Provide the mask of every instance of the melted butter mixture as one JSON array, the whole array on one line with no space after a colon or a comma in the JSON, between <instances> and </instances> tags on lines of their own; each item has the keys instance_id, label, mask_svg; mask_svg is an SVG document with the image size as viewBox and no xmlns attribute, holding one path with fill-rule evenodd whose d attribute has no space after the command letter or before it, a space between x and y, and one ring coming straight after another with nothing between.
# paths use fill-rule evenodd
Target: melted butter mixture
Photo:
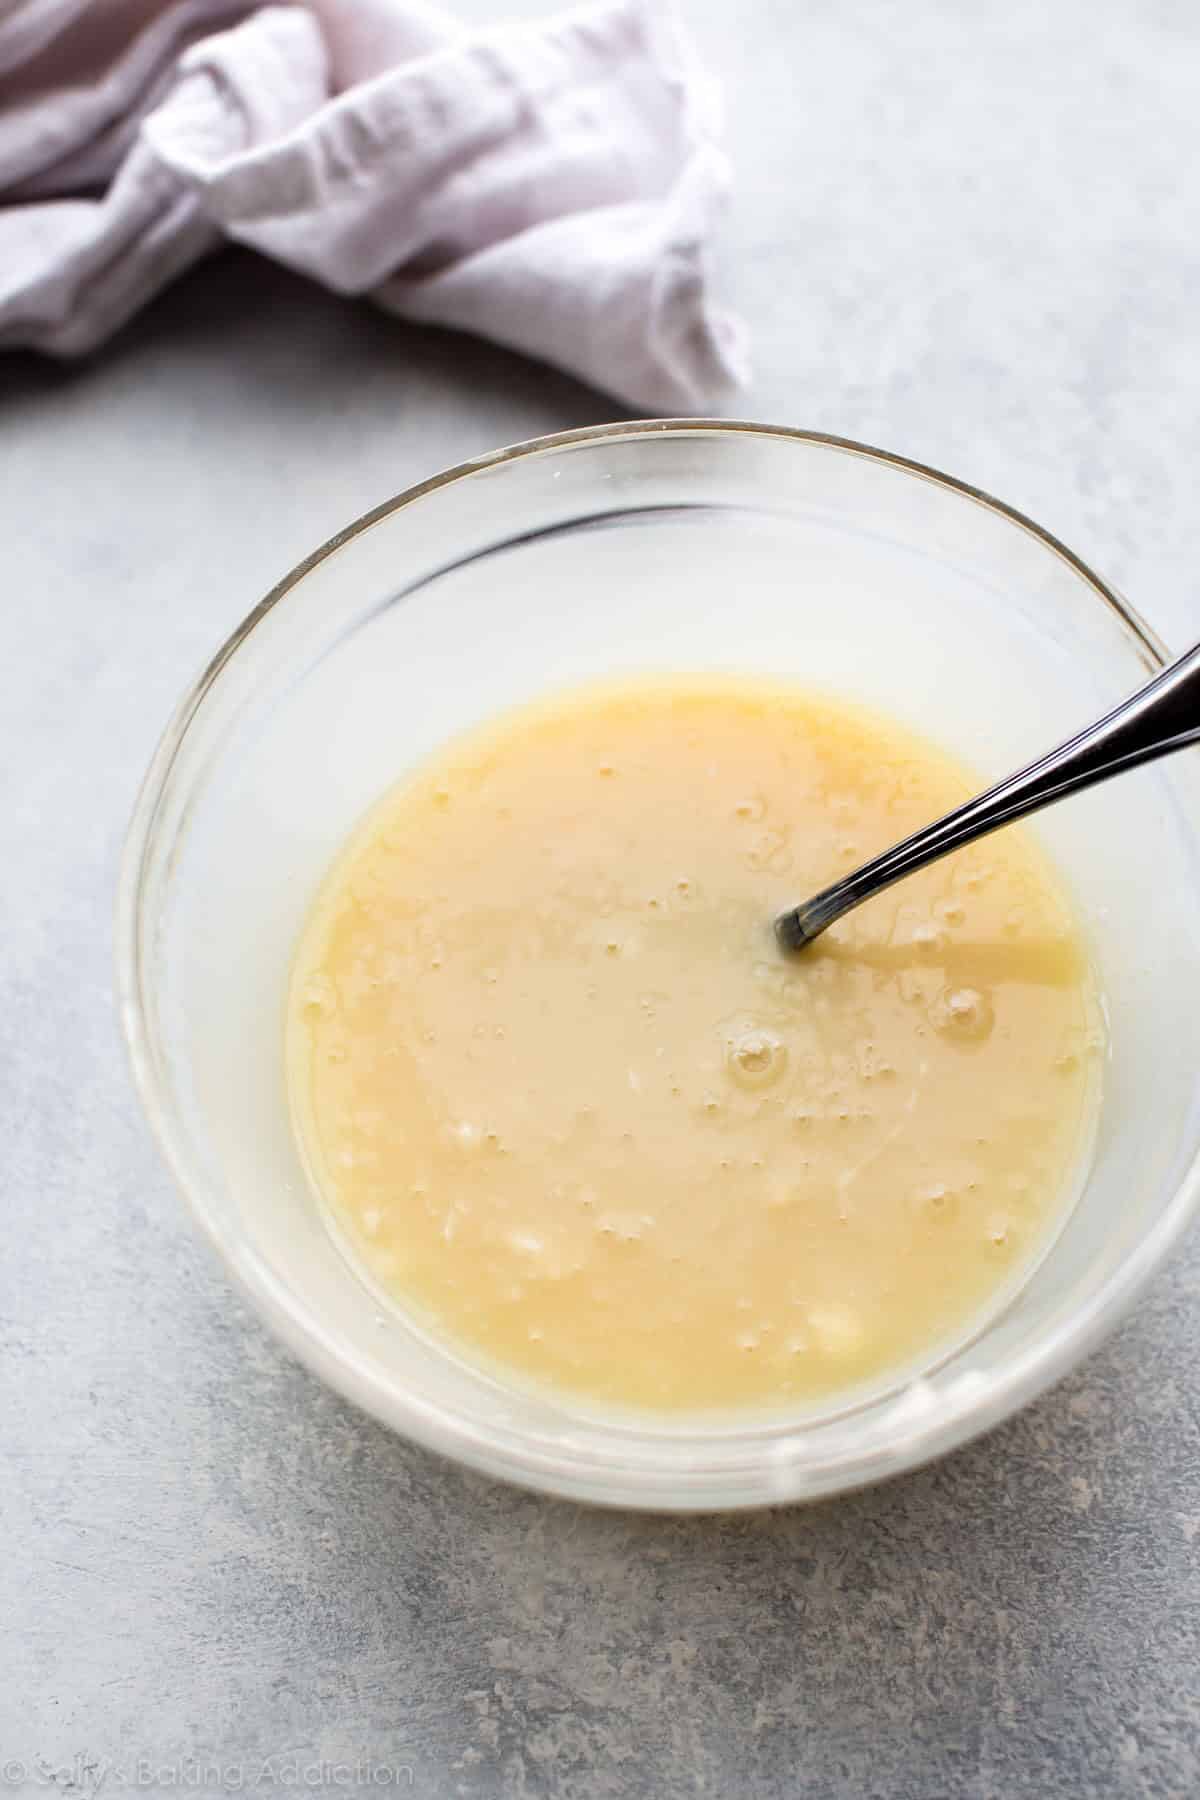
<instances>
[{"instance_id":1,"label":"melted butter mixture","mask_svg":"<svg viewBox=\"0 0 1200 1800\"><path fill-rule=\"evenodd\" d=\"M466 1353L518 1376L618 1406L682 1409L822 1402L941 1349L1027 1268L1061 1219L1090 1138L1103 1040L1096 988L1072 910L1040 852L1020 830L1007 829L876 898L794 959L775 948L771 917L955 803L979 784L890 720L778 686L706 676L581 691L514 714L456 743L386 796L335 863L301 940L289 1006L288 1064L297 1132L319 1188L374 1281Z\"/></svg>"}]
</instances>

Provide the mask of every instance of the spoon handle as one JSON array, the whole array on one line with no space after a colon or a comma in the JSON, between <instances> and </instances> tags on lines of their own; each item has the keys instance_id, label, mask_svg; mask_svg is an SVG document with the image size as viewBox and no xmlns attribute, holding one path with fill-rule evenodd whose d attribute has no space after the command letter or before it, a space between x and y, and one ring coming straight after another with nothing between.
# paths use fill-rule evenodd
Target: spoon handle
<instances>
[{"instance_id":1,"label":"spoon handle","mask_svg":"<svg viewBox=\"0 0 1200 1800\"><path fill-rule=\"evenodd\" d=\"M889 886L951 852L1058 799L1200 740L1200 647L1195 646L1108 713L1032 763L902 841L776 920L775 931L783 949L801 949L848 911Z\"/></svg>"}]
</instances>

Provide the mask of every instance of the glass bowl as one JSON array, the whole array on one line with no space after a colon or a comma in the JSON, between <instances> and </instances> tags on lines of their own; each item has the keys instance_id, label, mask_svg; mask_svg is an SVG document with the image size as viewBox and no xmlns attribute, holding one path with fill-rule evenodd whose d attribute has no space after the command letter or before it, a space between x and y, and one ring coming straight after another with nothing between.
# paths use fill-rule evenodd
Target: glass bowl
<instances>
[{"instance_id":1,"label":"glass bowl","mask_svg":"<svg viewBox=\"0 0 1200 1800\"><path fill-rule=\"evenodd\" d=\"M862 1404L791 1418L630 1422L495 1380L381 1305L334 1242L301 1167L287 1113L282 1049L285 988L293 945L319 878L353 822L409 763L475 720L562 683L623 671L720 668L791 676L891 711L948 746L990 781L1121 698L1164 659L1155 637L1084 563L1029 520L951 478L874 449L814 434L724 421L658 421L575 431L506 449L433 478L351 525L279 583L220 651L172 718L137 802L120 883L117 936L121 1009L142 1101L182 1190L237 1281L279 1336L332 1386L411 1439L498 1477L587 1501L662 1509L717 1509L816 1498L910 1467L989 1427L1058 1378L1115 1322L1182 1230L1197 1201L1200 958L1196 757L1179 756L1049 810L1036 827L1072 885L1090 932L1110 1015L1111 1045L1093 1164L1065 1228L1016 1298L934 1366Z\"/></svg>"}]
</instances>

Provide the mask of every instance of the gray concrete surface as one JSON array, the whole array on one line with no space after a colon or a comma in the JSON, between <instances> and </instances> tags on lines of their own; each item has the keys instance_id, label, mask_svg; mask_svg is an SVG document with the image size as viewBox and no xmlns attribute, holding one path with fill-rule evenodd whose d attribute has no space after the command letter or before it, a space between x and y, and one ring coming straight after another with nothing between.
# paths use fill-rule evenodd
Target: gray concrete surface
<instances>
[{"instance_id":1,"label":"gray concrete surface","mask_svg":"<svg viewBox=\"0 0 1200 1800\"><path fill-rule=\"evenodd\" d=\"M110 990L109 907L115 858L134 787L173 698L214 644L279 573L340 523L431 468L506 439L615 414L610 402L502 352L394 325L236 256L196 272L92 367L69 374L22 359L0 366L0 1167L3 1181L0 1788L167 1789L311 1786L313 1760L369 1764L344 1776L361 1789L438 1796L951 1800L1193 1795L1200 1790L1199 1244L1194 1236L1114 1340L1027 1414L940 1466L819 1510L691 1523L594 1514L498 1488L408 1449L316 1385L249 1318L191 1227L138 1117L116 1036ZM727 245L728 283L757 333L757 376L742 411L862 437L945 466L1025 507L1096 562L1176 641L1200 629L1200 224L1196 169L1200 23L1186 0L841 0L693 1L697 32L728 77L740 191Z\"/></svg>"}]
</instances>

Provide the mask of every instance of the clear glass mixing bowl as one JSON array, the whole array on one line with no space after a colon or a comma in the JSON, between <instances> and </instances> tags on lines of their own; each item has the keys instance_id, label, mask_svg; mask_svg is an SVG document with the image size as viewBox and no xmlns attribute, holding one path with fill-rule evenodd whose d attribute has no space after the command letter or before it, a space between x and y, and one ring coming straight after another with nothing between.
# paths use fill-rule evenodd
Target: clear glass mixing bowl
<instances>
[{"instance_id":1,"label":"clear glass mixing bowl","mask_svg":"<svg viewBox=\"0 0 1200 1800\"><path fill-rule=\"evenodd\" d=\"M121 880L117 932L121 1006L140 1095L174 1173L202 1224L259 1312L311 1367L351 1399L414 1440L499 1477L590 1501L668 1509L715 1509L815 1497L910 1467L988 1427L1059 1377L1115 1322L1182 1229L1197 1200L1200 943L1197 758L1186 753L1044 813L1038 829L1072 883L1091 931L1110 1012L1111 1048L1094 1162L1068 1225L1019 1295L975 1337L915 1380L854 1409L787 1420L632 1425L496 1382L378 1304L332 1239L302 1171L288 1121L282 1054L284 995L292 946L317 882L352 822L408 763L474 720L559 683L625 670L722 668L790 675L890 710L945 743L989 779L1013 768L1132 689L1164 658L1152 634L1083 562L1026 519L950 478L875 450L812 434L727 422L674 421L579 430L508 449L433 478L353 524L288 576L248 617L182 702L156 754L136 808Z\"/></svg>"}]
</instances>

